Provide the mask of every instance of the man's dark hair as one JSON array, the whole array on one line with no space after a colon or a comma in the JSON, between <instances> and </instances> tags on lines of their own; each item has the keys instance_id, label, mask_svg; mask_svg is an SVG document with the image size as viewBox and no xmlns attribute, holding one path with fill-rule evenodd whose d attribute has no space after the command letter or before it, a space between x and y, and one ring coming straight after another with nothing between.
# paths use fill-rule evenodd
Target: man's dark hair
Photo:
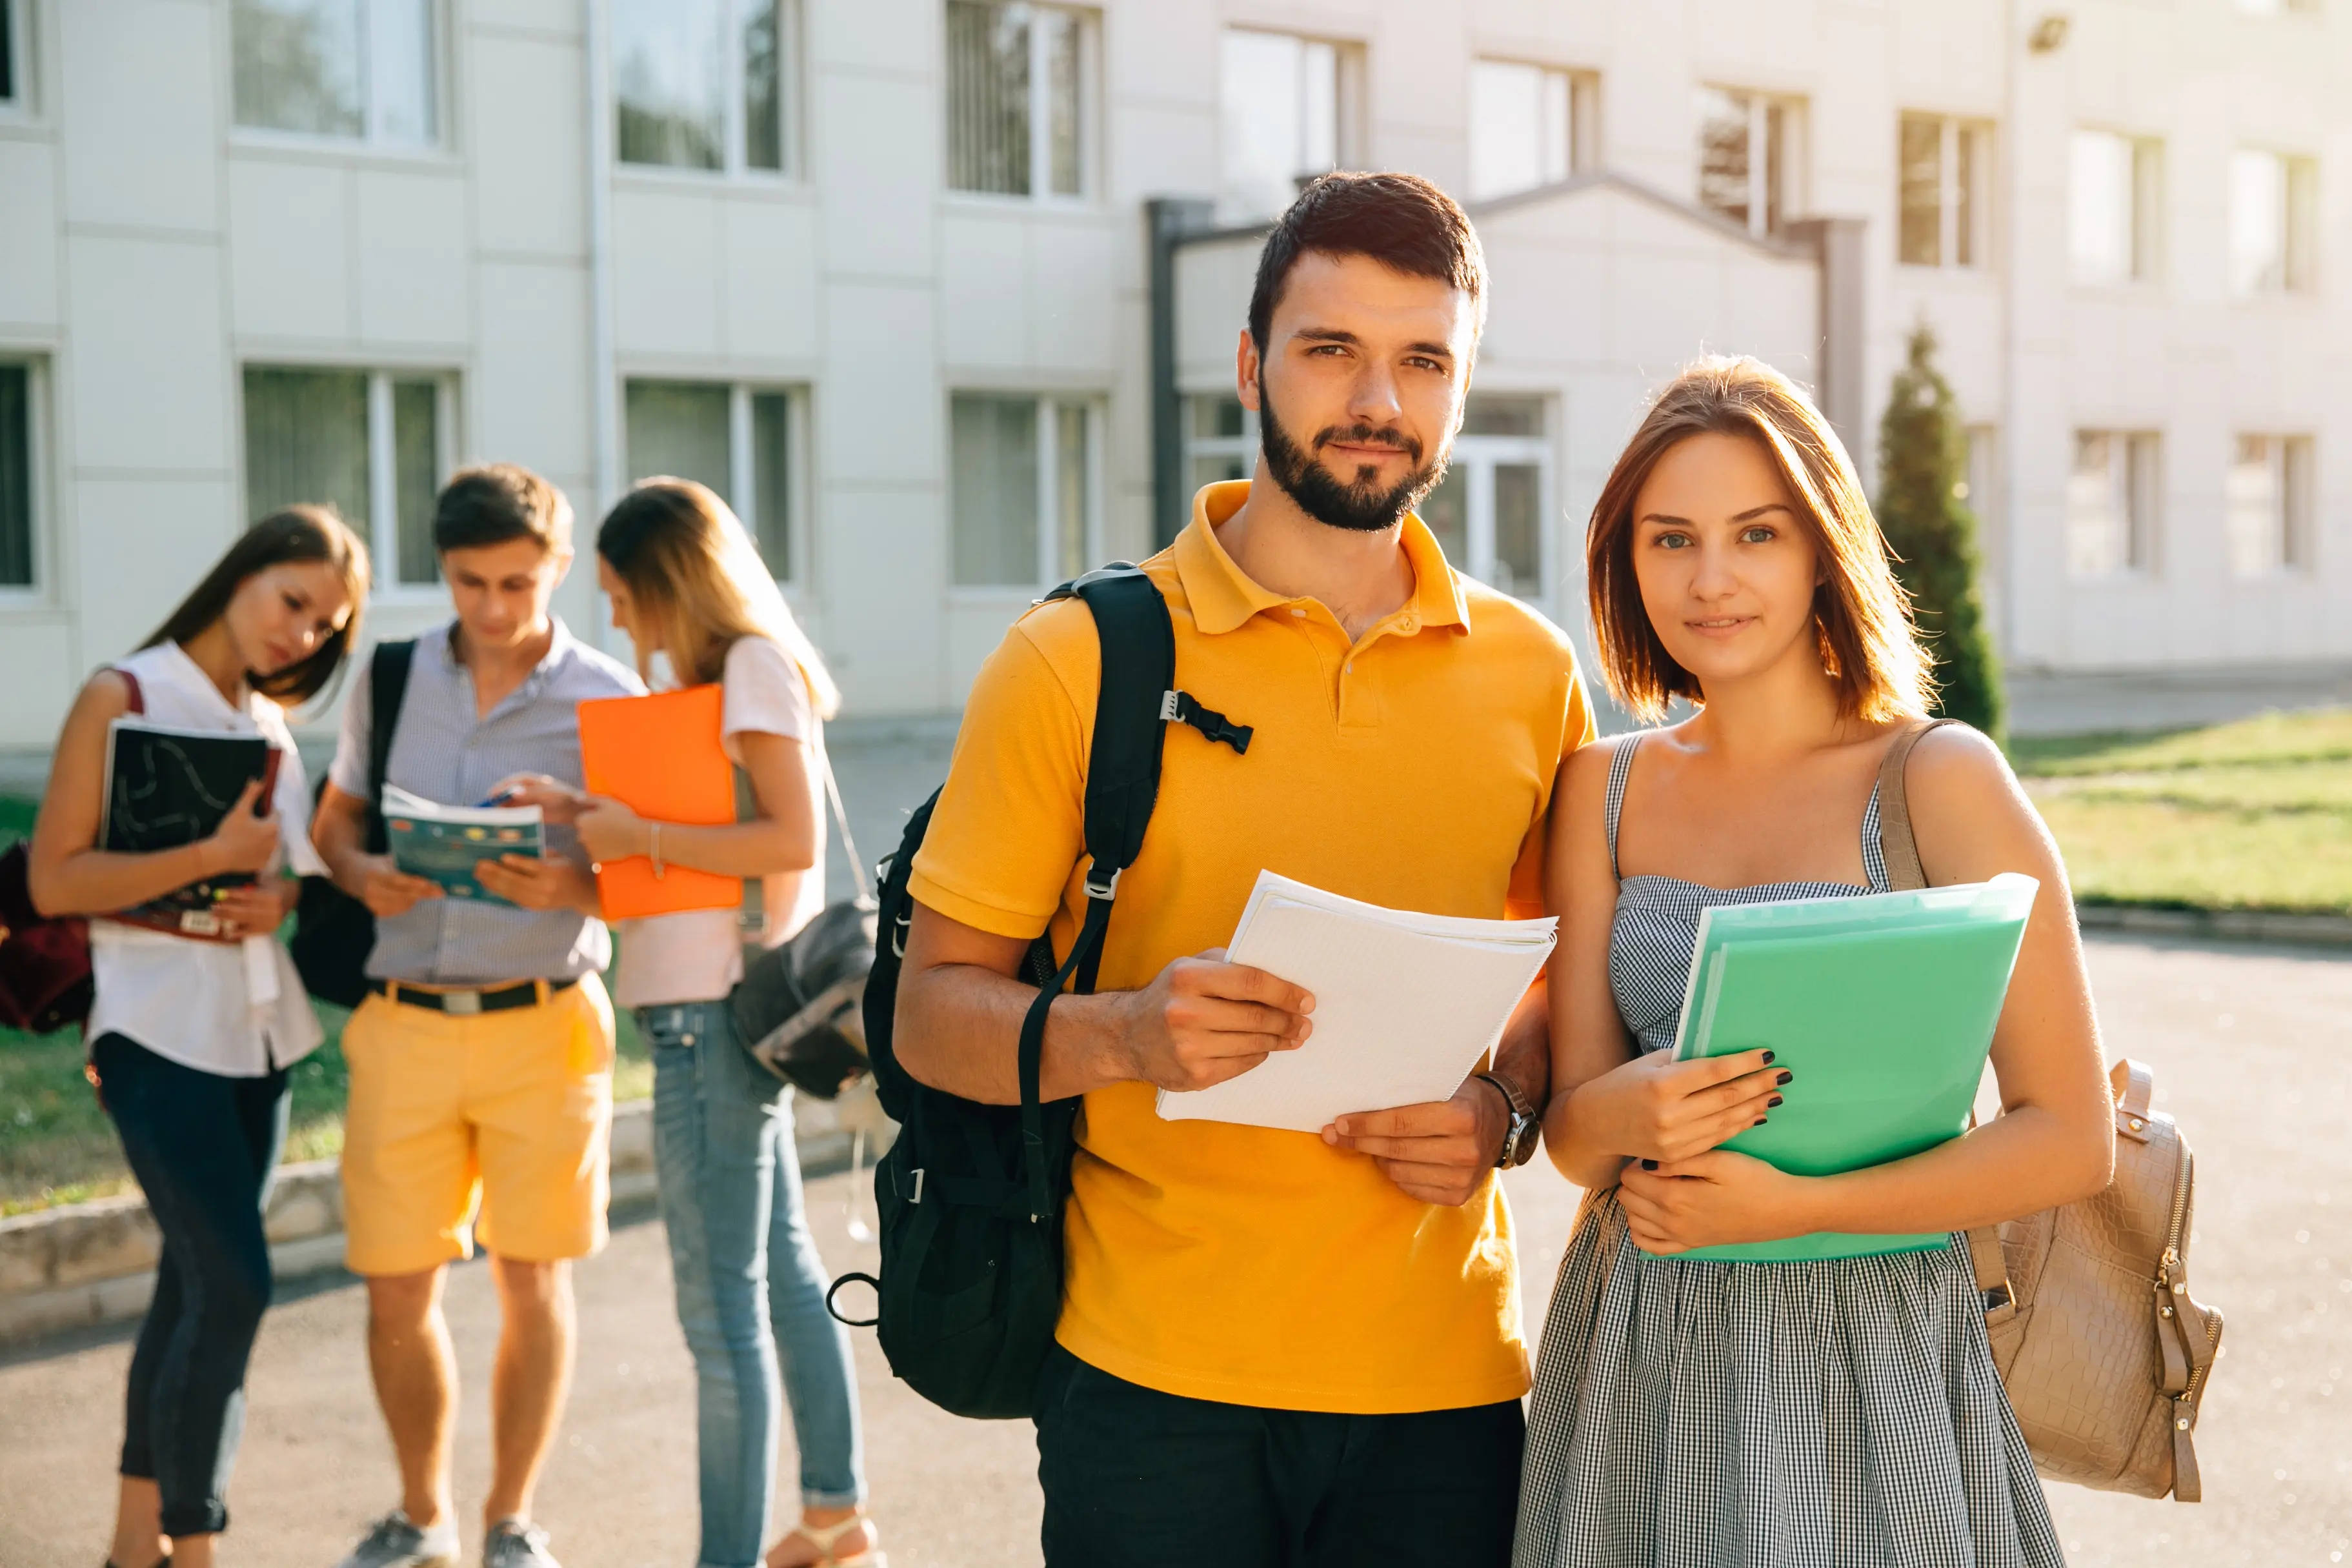
<instances>
[{"instance_id":1,"label":"man's dark hair","mask_svg":"<svg viewBox=\"0 0 2352 1568\"><path fill-rule=\"evenodd\" d=\"M1369 257L1402 274L1440 279L1469 294L1484 318L1486 270L1479 241L1465 212L1446 193L1419 176L1396 173L1332 173L1312 181L1276 222L1262 250L1248 315L1249 330L1261 353L1266 350L1274 310L1291 270L1307 253Z\"/></svg>"},{"instance_id":2,"label":"man's dark hair","mask_svg":"<svg viewBox=\"0 0 2352 1568\"><path fill-rule=\"evenodd\" d=\"M492 546L520 539L532 539L550 552L570 547L572 510L561 490L541 476L520 465L500 463L461 469L443 489L436 500L433 521L434 546L436 552Z\"/></svg>"}]
</instances>

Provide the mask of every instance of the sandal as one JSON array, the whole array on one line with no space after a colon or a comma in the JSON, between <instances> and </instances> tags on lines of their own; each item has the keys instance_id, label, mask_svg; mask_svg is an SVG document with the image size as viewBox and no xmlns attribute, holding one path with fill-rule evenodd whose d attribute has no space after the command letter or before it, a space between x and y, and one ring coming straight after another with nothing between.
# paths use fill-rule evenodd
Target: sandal
<instances>
[{"instance_id":1,"label":"sandal","mask_svg":"<svg viewBox=\"0 0 2352 1568\"><path fill-rule=\"evenodd\" d=\"M862 1509L848 1518L828 1526L815 1526L803 1521L796 1524L784 1539L798 1536L807 1539L823 1555L809 1568L887 1568L887 1558L877 1544L853 1557L837 1557L834 1551L835 1543L858 1526L872 1526L871 1517Z\"/></svg>"}]
</instances>

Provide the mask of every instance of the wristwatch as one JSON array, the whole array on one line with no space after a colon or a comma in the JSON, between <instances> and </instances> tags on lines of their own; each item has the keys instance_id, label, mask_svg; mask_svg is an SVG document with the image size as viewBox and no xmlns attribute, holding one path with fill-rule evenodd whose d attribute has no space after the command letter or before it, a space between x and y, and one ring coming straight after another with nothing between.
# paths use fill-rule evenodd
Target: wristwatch
<instances>
[{"instance_id":1,"label":"wristwatch","mask_svg":"<svg viewBox=\"0 0 2352 1568\"><path fill-rule=\"evenodd\" d=\"M1489 1071L1474 1075L1493 1085L1503 1096L1507 1103L1508 1117L1506 1136L1495 1164L1496 1169L1507 1169L1523 1165L1532 1159L1538 1145L1540 1129L1540 1119L1514 1085L1505 1079Z\"/></svg>"}]
</instances>

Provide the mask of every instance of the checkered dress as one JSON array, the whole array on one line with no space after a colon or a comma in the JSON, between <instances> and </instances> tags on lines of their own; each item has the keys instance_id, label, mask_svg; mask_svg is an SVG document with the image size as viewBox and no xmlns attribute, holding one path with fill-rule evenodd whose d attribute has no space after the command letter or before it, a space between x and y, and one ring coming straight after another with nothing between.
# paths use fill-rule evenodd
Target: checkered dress
<instances>
[{"instance_id":1,"label":"checkered dress","mask_svg":"<svg viewBox=\"0 0 2352 1568\"><path fill-rule=\"evenodd\" d=\"M2062 1568L2063 1556L2028 1450L1990 1360L1966 1247L1816 1262L1728 1263L1648 1257L1631 1245L1614 1190L1588 1196L1555 1285L1532 1394L1514 1568ZM1712 905L1851 894L1866 889L1830 883L1778 884L1724 891L1660 876L1624 879L1612 931L1611 980L1621 1015L1645 1051L1671 1047L1701 910ZM1605 805L1611 856L1635 742L1617 745ZM1874 794L1863 824L1867 891L1887 890Z\"/></svg>"}]
</instances>

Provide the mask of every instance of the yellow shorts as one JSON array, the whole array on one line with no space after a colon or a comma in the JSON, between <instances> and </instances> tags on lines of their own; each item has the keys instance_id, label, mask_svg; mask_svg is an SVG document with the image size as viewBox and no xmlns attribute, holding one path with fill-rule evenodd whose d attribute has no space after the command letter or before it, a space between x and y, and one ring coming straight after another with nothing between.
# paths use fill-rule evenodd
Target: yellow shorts
<instances>
[{"instance_id":1,"label":"yellow shorts","mask_svg":"<svg viewBox=\"0 0 2352 1568\"><path fill-rule=\"evenodd\" d=\"M416 1273L470 1255L476 1228L485 1250L519 1260L551 1261L589 1256L605 1242L614 1023L604 988L593 973L539 1005L470 1016L448 1015L371 995L350 1018L341 1041L350 1078L341 1173L349 1269L364 1277Z\"/></svg>"}]
</instances>

